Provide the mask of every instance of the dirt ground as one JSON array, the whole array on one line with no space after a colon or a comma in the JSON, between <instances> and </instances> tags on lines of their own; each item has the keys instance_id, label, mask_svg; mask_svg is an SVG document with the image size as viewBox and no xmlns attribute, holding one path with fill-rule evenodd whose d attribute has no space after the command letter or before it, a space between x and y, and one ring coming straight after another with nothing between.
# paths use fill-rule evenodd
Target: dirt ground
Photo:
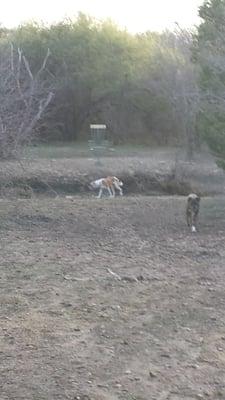
<instances>
[{"instance_id":1,"label":"dirt ground","mask_svg":"<svg viewBox=\"0 0 225 400\"><path fill-rule=\"evenodd\" d=\"M191 234L185 225L184 215L185 197L138 197L128 196L98 200L90 196L84 198L77 196L70 200L64 197L0 201L1 274L0 279L0 378L0 400L66 400L185 400L200 399L219 400L225 398L225 246L224 197L202 198L199 233Z\"/></svg>"}]
</instances>

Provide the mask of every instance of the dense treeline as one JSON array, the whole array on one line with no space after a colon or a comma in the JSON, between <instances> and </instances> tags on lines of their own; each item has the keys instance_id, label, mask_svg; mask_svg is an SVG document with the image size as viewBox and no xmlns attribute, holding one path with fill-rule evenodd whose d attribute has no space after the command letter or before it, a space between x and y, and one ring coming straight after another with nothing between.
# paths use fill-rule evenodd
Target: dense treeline
<instances>
[{"instance_id":1,"label":"dense treeline","mask_svg":"<svg viewBox=\"0 0 225 400\"><path fill-rule=\"evenodd\" d=\"M36 130L44 140L86 140L89 133L89 123L106 123L112 140L116 143L128 142L164 144L179 144L186 147L190 156L202 139L206 140L216 152L221 150L221 141L225 143L221 128L225 122L223 108L216 105L212 98L223 98L224 71L223 57L225 53L224 26L225 4L224 0L205 1L200 10L202 21L198 31L190 33L179 29L175 32L165 32L161 34L152 32L134 35L120 29L110 21L100 22L81 13L76 20L67 20L49 27L34 23L21 26L10 31L1 27L0 34L0 46L1 56L11 48L11 59L8 63L12 70L15 54L19 54L17 70L21 69L22 62L29 78L35 76L41 81L43 99L35 104L43 104L48 92L53 96L41 118L37 119ZM24 73L19 79L14 67L16 87L20 86L21 81L27 79ZM29 99L34 99L37 82L29 92ZM20 98L26 99L28 89L24 84L24 91ZM217 131L216 141L213 133L216 125ZM8 82L2 73L1 81ZM2 92L6 97L9 88ZM0 115L2 128L3 132L2 114ZM31 103L27 99L25 105ZM0 66L1 71L7 70Z\"/></svg>"},{"instance_id":2,"label":"dense treeline","mask_svg":"<svg viewBox=\"0 0 225 400\"><path fill-rule=\"evenodd\" d=\"M193 38L193 59L200 67L200 74L198 83L201 91L201 108L198 119L199 130L202 136L207 142L215 154L220 157L223 166L225 167L225 136L225 115L224 111L225 101L225 0L209 0L204 2L199 11L202 22L199 27L197 33Z\"/></svg>"},{"instance_id":3,"label":"dense treeline","mask_svg":"<svg viewBox=\"0 0 225 400\"><path fill-rule=\"evenodd\" d=\"M171 143L177 140L182 134L174 101L173 85L177 79L178 68L184 69L186 61L182 46L182 35L169 33L160 34L148 32L142 35L133 35L120 29L110 21L100 22L81 14L76 21L67 21L48 27L35 24L29 24L22 26L11 32L3 31L1 37L2 47L7 42L13 44L14 49L20 48L28 60L32 71L39 67L49 48L51 53L46 67L45 78L51 86L54 93L54 97L49 107L48 112L39 127L45 139L62 139L66 140L83 139L89 133L89 123L105 123L108 127L114 142L134 141L139 142Z\"/></svg>"}]
</instances>

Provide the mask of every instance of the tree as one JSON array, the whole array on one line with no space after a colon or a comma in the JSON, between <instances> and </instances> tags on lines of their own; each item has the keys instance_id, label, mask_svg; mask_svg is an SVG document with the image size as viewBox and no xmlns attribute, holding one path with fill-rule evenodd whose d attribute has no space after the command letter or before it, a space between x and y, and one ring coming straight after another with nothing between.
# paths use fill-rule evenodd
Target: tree
<instances>
[{"instance_id":1,"label":"tree","mask_svg":"<svg viewBox=\"0 0 225 400\"><path fill-rule=\"evenodd\" d=\"M50 54L48 51L45 57L40 68L35 75L32 72L28 61L21 49L15 50L12 45L10 47L5 45L0 48L0 158L19 157L22 147L31 141L36 132L35 130L37 127L53 96L53 94L49 89L48 85L43 77L44 76L46 65Z\"/></svg>"},{"instance_id":2,"label":"tree","mask_svg":"<svg viewBox=\"0 0 225 400\"><path fill-rule=\"evenodd\" d=\"M119 102L121 88L134 74L134 70L138 61L136 54L136 40L134 36L125 31L119 29L116 25L109 21L99 22L81 13L75 21L66 20L47 28L36 24L23 26L12 33L11 39L15 46L23 48L25 56L29 57L31 68L36 68L47 49L51 48L51 59L48 64L48 71L56 78L55 95L50 107L52 112L52 120L54 119L64 139L75 139L84 134L90 119L97 118L102 119L107 117L109 109L114 110ZM56 130L53 125L54 136Z\"/></svg>"},{"instance_id":3,"label":"tree","mask_svg":"<svg viewBox=\"0 0 225 400\"><path fill-rule=\"evenodd\" d=\"M148 90L150 95L161 101L166 107L169 118L169 123L177 134L176 141L181 146L185 148L188 159L192 158L195 146L198 140L196 130L196 119L199 111L200 101L199 90L197 82L198 78L198 68L191 62L191 54L192 36L190 32L179 30L177 32L171 33L167 32L159 36L155 42L151 54L151 58L144 79L144 87ZM163 110L160 117L163 118Z\"/></svg>"},{"instance_id":4,"label":"tree","mask_svg":"<svg viewBox=\"0 0 225 400\"><path fill-rule=\"evenodd\" d=\"M110 21L100 22L81 13L76 20L66 20L49 27L36 24L26 24L7 34L15 48L22 48L24 56L29 60L30 68L36 75L48 48L52 51L45 70L47 77L46 84L53 79L54 83L54 96L43 119L42 133L53 139L72 140L80 139L85 140L89 131L89 123L106 123L115 142L135 141L141 143L173 144L178 142L187 148L187 152L190 157L195 145L196 137L195 120L198 107L198 92L196 84L197 68L190 60L190 51L191 35L185 32L172 33L168 32L162 34L150 32L139 35L133 35L124 30L120 29Z\"/></svg>"},{"instance_id":5,"label":"tree","mask_svg":"<svg viewBox=\"0 0 225 400\"><path fill-rule=\"evenodd\" d=\"M202 21L198 28L197 33L194 37L193 58L201 66L200 85L203 100L202 105L202 112L200 113L198 123L201 134L213 151L220 157L225 158L225 117L224 113L225 101L225 0L206 0L198 11Z\"/></svg>"}]
</instances>

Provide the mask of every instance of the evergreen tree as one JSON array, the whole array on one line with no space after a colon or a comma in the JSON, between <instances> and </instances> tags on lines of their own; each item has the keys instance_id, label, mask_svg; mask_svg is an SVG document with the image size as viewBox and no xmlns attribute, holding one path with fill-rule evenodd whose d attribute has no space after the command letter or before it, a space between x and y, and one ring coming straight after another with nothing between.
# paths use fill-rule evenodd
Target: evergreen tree
<instances>
[{"instance_id":1,"label":"evergreen tree","mask_svg":"<svg viewBox=\"0 0 225 400\"><path fill-rule=\"evenodd\" d=\"M225 105L225 0L208 0L203 3L199 10L199 15L202 21L198 29L197 34L194 39L194 47L193 54L195 59L199 64L201 68L200 81L200 85L203 97L202 110L199 116L199 129L203 137L207 142L209 146L220 158L225 160L225 115L224 111Z\"/></svg>"}]
</instances>

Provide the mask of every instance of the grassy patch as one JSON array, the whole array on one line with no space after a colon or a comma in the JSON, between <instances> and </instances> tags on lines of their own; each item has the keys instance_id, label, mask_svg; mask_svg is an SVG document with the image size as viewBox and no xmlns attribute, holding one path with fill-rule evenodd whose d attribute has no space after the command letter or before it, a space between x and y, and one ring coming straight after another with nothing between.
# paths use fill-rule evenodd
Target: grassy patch
<instances>
[{"instance_id":1,"label":"grassy patch","mask_svg":"<svg viewBox=\"0 0 225 400\"><path fill-rule=\"evenodd\" d=\"M26 148L24 153L24 157L32 159L32 158L39 159L37 158L44 159L72 158L79 157L94 157L94 154L90 151L89 147L88 142L74 142L62 143L58 142L53 144L39 144L36 146L30 146ZM124 145L112 146L104 152L104 156L121 156L135 156L142 155L154 150L152 147L144 145L130 144L126 144Z\"/></svg>"},{"instance_id":2,"label":"grassy patch","mask_svg":"<svg viewBox=\"0 0 225 400\"><path fill-rule=\"evenodd\" d=\"M86 157L90 155L90 152L88 147L88 143L70 142L72 143L66 143L46 144L40 144L36 146L31 146L27 147L24 153L25 158L33 159L31 158L39 159L54 159L63 158Z\"/></svg>"},{"instance_id":3,"label":"grassy patch","mask_svg":"<svg viewBox=\"0 0 225 400\"><path fill-rule=\"evenodd\" d=\"M202 202L201 213L205 220L217 220L224 219L225 217L225 201L224 197L220 196L218 197L212 198L208 198L207 201L202 200Z\"/></svg>"}]
</instances>

